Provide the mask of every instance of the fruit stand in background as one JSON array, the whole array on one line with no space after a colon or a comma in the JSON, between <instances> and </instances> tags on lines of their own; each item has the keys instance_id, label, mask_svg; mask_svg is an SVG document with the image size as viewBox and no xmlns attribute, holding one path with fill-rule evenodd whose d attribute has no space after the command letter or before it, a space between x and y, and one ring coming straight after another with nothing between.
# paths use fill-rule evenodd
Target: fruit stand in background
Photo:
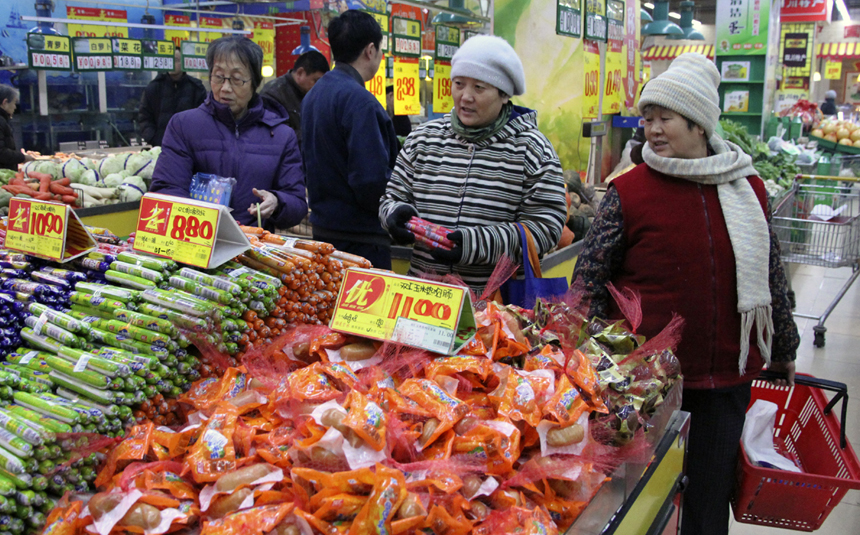
<instances>
[{"instance_id":1,"label":"fruit stand in background","mask_svg":"<svg viewBox=\"0 0 860 535\"><path fill-rule=\"evenodd\" d=\"M860 125L848 120L825 119L819 122L818 127L813 129L810 133L810 139L818 142L820 147L831 150L848 154L860 154Z\"/></svg>"}]
</instances>

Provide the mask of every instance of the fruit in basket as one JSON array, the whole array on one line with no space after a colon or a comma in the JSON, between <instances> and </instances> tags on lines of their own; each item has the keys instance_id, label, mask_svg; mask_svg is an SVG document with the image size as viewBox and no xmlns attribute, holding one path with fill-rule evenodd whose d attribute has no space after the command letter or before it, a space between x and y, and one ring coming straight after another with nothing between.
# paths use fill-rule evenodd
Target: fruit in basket
<instances>
[{"instance_id":1,"label":"fruit in basket","mask_svg":"<svg viewBox=\"0 0 860 535\"><path fill-rule=\"evenodd\" d=\"M836 125L832 123L828 123L823 125L822 129L825 135L833 133L835 134L835 133L837 129Z\"/></svg>"},{"instance_id":2,"label":"fruit in basket","mask_svg":"<svg viewBox=\"0 0 860 535\"><path fill-rule=\"evenodd\" d=\"M835 143L838 142L838 138L837 138L836 134L831 132L832 133L825 134L824 139Z\"/></svg>"},{"instance_id":3,"label":"fruit in basket","mask_svg":"<svg viewBox=\"0 0 860 535\"><path fill-rule=\"evenodd\" d=\"M812 130L811 135L815 137L823 138L824 137L824 133L822 129L819 128L817 129Z\"/></svg>"},{"instance_id":4,"label":"fruit in basket","mask_svg":"<svg viewBox=\"0 0 860 535\"><path fill-rule=\"evenodd\" d=\"M850 138L843 138L838 141L839 144L842 145L853 146L853 143Z\"/></svg>"},{"instance_id":5,"label":"fruit in basket","mask_svg":"<svg viewBox=\"0 0 860 535\"><path fill-rule=\"evenodd\" d=\"M836 133L836 137L840 140L845 139L850 137L851 132L847 129L843 127L839 129L838 129Z\"/></svg>"}]
</instances>

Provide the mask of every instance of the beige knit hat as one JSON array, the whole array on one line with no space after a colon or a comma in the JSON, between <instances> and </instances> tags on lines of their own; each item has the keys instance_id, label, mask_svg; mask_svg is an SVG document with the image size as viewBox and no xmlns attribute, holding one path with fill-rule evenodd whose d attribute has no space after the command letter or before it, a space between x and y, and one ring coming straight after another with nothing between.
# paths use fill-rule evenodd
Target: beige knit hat
<instances>
[{"instance_id":1,"label":"beige knit hat","mask_svg":"<svg viewBox=\"0 0 860 535\"><path fill-rule=\"evenodd\" d=\"M654 104L676 112L693 121L704 129L708 138L712 136L720 117L720 112L718 88L720 81L720 74L714 63L705 56L697 53L686 53L677 57L670 65L668 70L648 82L642 91L639 103L640 112L647 104Z\"/></svg>"},{"instance_id":2,"label":"beige knit hat","mask_svg":"<svg viewBox=\"0 0 860 535\"><path fill-rule=\"evenodd\" d=\"M524 69L521 61L514 49L509 43L500 37L483 35L477 35L466 40L453 57L450 77L465 76L488 83L501 90L510 96L523 94L526 88Z\"/></svg>"}]
</instances>

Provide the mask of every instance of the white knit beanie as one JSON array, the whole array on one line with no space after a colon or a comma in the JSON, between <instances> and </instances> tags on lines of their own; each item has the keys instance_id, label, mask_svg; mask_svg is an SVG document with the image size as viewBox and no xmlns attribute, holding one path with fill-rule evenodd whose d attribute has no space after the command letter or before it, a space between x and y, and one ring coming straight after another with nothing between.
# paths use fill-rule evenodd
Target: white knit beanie
<instances>
[{"instance_id":1,"label":"white knit beanie","mask_svg":"<svg viewBox=\"0 0 860 535\"><path fill-rule=\"evenodd\" d=\"M667 71L647 82L641 94L639 105L640 113L647 104L657 105L683 115L705 129L708 139L712 135L718 123L720 115L718 88L720 81L720 74L714 63L705 56L697 53L686 53L677 57L670 65Z\"/></svg>"},{"instance_id":2,"label":"white knit beanie","mask_svg":"<svg viewBox=\"0 0 860 535\"><path fill-rule=\"evenodd\" d=\"M523 94L525 90L525 76L523 66L520 59L510 44L500 37L483 35L479 35L470 38L462 45L452 58L451 78L462 76L473 78L492 85L510 96Z\"/></svg>"}]
</instances>

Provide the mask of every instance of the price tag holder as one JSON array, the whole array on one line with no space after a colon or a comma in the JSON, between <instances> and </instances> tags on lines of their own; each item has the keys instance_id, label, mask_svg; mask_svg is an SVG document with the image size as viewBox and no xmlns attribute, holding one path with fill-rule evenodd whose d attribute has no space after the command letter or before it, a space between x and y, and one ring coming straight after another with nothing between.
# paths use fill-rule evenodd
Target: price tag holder
<instances>
[{"instance_id":1,"label":"price tag holder","mask_svg":"<svg viewBox=\"0 0 860 535\"><path fill-rule=\"evenodd\" d=\"M372 270L362 269L348 269L344 278L330 325L333 330L383 341L391 341L443 354L453 354L472 339L476 332L476 325L470 294L466 288Z\"/></svg>"},{"instance_id":2,"label":"price tag holder","mask_svg":"<svg viewBox=\"0 0 860 535\"><path fill-rule=\"evenodd\" d=\"M249 249L251 244L225 206L160 194L148 193L141 200L136 234L133 248L138 251L172 259L178 262L206 269L216 267Z\"/></svg>"},{"instance_id":3,"label":"price tag holder","mask_svg":"<svg viewBox=\"0 0 860 535\"><path fill-rule=\"evenodd\" d=\"M65 204L27 199L13 198L10 202L5 247L45 259L64 262L86 254L96 249L98 244L70 207Z\"/></svg>"}]
</instances>

